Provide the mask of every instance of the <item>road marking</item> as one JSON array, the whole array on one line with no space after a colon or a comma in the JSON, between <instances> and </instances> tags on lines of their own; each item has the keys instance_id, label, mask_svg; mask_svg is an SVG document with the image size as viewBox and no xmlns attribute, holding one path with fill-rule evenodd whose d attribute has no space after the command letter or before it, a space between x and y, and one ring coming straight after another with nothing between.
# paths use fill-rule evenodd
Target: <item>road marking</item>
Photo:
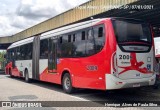
<instances>
[{"instance_id":1,"label":"road marking","mask_svg":"<svg viewBox=\"0 0 160 110\"><path fill-rule=\"evenodd\" d=\"M86 94L82 95L70 96L71 97L84 101L91 101L84 98L80 98L82 97L89 96L93 95L102 94L102 92L100 93L96 93Z\"/></svg>"},{"instance_id":2,"label":"road marking","mask_svg":"<svg viewBox=\"0 0 160 110\"><path fill-rule=\"evenodd\" d=\"M70 97L81 100L82 101L91 101L83 98L82 98L75 96L70 96Z\"/></svg>"},{"instance_id":3,"label":"road marking","mask_svg":"<svg viewBox=\"0 0 160 110\"><path fill-rule=\"evenodd\" d=\"M103 94L102 92L98 93L93 93L89 94L77 95L78 96L91 96L92 95Z\"/></svg>"}]
</instances>

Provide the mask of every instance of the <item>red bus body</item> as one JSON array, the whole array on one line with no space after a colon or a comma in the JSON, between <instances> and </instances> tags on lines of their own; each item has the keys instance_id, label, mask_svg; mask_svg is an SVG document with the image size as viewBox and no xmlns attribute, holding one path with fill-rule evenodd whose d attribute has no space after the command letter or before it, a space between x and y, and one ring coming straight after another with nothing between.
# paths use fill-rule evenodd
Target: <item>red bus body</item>
<instances>
[{"instance_id":1,"label":"red bus body","mask_svg":"<svg viewBox=\"0 0 160 110\"><path fill-rule=\"evenodd\" d=\"M56 58L57 63L56 64L56 70L48 71L48 66L42 66L49 61L48 59L44 60L39 59L39 80L53 83L62 84L62 80L65 73L69 73L72 81L72 86L76 88L84 88L104 90L112 89L116 89L136 87L144 86L153 85L155 81L155 75L153 72L153 63L154 55L153 42L148 43L142 42L130 42L118 43L116 37L112 20L112 18L105 18L107 19L102 19L96 22L97 23L92 23L90 27L98 26L103 24L104 28L104 32L105 42L103 48L99 52L89 56L74 58L76 57L66 58ZM16 60L14 68L11 61L9 61L5 68L6 74L10 74L14 76L25 77L24 72L28 70L31 79L37 79L33 77L32 68L32 63L34 62L27 60L31 63L27 63L23 60ZM132 49L128 52L125 52L120 48L127 49ZM149 48L151 49L147 52L140 52L148 49ZM151 41L153 41L153 36L151 36ZM20 69L20 66L23 66L23 68ZM10 46L8 50L12 48ZM139 52L133 52L137 50ZM43 37L43 35L40 36ZM28 69L31 68L31 70Z\"/></svg>"}]
</instances>

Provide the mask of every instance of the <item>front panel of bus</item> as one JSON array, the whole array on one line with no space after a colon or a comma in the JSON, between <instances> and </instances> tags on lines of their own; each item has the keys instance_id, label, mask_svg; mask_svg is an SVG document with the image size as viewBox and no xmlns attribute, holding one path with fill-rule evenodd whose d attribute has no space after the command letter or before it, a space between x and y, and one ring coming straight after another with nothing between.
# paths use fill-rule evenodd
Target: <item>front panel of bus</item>
<instances>
[{"instance_id":1,"label":"front panel of bus","mask_svg":"<svg viewBox=\"0 0 160 110\"><path fill-rule=\"evenodd\" d=\"M112 66L111 73L113 77L111 78L112 80L115 84L110 87L110 85L106 84L112 89L123 88L134 87L138 87L142 86L153 85L155 80L154 81L155 76L153 71L154 65L154 57L153 40L151 32L150 25L141 21L137 20L125 19L113 19L111 20L112 24L115 38L116 38L116 50L113 54L112 62ZM111 83L111 80L110 82L107 83Z\"/></svg>"}]
</instances>

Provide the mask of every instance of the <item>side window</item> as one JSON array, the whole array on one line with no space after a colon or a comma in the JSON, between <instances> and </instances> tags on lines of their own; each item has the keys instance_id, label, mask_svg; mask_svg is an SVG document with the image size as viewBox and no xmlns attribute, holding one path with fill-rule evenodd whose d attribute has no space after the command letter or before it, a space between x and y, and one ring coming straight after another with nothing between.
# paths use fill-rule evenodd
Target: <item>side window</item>
<instances>
[{"instance_id":1,"label":"side window","mask_svg":"<svg viewBox=\"0 0 160 110\"><path fill-rule=\"evenodd\" d=\"M9 51L11 51L11 56L12 66L14 69L15 65L15 59L16 61L15 57L16 58L15 52L16 54L15 48L13 48Z\"/></svg>"},{"instance_id":2,"label":"side window","mask_svg":"<svg viewBox=\"0 0 160 110\"><path fill-rule=\"evenodd\" d=\"M72 45L71 40L72 42L72 38L71 34L66 34L68 35L63 35L63 39L62 37L63 41L61 45L61 49L62 53L61 56L64 57L71 57L72 55Z\"/></svg>"},{"instance_id":3,"label":"side window","mask_svg":"<svg viewBox=\"0 0 160 110\"><path fill-rule=\"evenodd\" d=\"M86 37L86 32L81 30L76 32L74 33L76 33L75 38L76 39L74 43L73 44L73 56L76 57L82 57L86 56L86 51L85 53L86 47L85 41Z\"/></svg>"},{"instance_id":4,"label":"side window","mask_svg":"<svg viewBox=\"0 0 160 110\"><path fill-rule=\"evenodd\" d=\"M71 42L71 35L68 35L68 42Z\"/></svg>"},{"instance_id":5,"label":"side window","mask_svg":"<svg viewBox=\"0 0 160 110\"><path fill-rule=\"evenodd\" d=\"M33 45L33 43L28 44L29 46L28 53L29 59L32 59Z\"/></svg>"},{"instance_id":6,"label":"side window","mask_svg":"<svg viewBox=\"0 0 160 110\"><path fill-rule=\"evenodd\" d=\"M25 60L25 56L26 52L25 45L21 45L23 46L20 46L21 58L21 60Z\"/></svg>"},{"instance_id":7,"label":"side window","mask_svg":"<svg viewBox=\"0 0 160 110\"><path fill-rule=\"evenodd\" d=\"M27 60L32 59L32 50L33 46L32 48L33 44L31 43L23 45L22 45L15 48L13 48L8 51L8 55L12 61L13 59L16 60Z\"/></svg>"},{"instance_id":8,"label":"side window","mask_svg":"<svg viewBox=\"0 0 160 110\"><path fill-rule=\"evenodd\" d=\"M85 40L86 35L84 30L83 32L82 30L82 35L81 33L82 37L81 36L82 40Z\"/></svg>"},{"instance_id":9,"label":"side window","mask_svg":"<svg viewBox=\"0 0 160 110\"><path fill-rule=\"evenodd\" d=\"M67 53L68 41L68 35L63 35L62 40L61 47L62 55L61 53L62 57L67 57Z\"/></svg>"},{"instance_id":10,"label":"side window","mask_svg":"<svg viewBox=\"0 0 160 110\"><path fill-rule=\"evenodd\" d=\"M23 59L26 60L30 59L28 57L28 51L29 47L28 44L26 44L22 46L24 51L23 53L24 55Z\"/></svg>"},{"instance_id":11,"label":"side window","mask_svg":"<svg viewBox=\"0 0 160 110\"><path fill-rule=\"evenodd\" d=\"M62 49L61 51L62 43L62 36L60 36L58 37L58 41L57 46L58 44L57 49L57 56L59 59L62 55Z\"/></svg>"},{"instance_id":12,"label":"side window","mask_svg":"<svg viewBox=\"0 0 160 110\"><path fill-rule=\"evenodd\" d=\"M48 71L53 73L53 70L56 70L57 66L56 67L57 61L57 39L54 37L50 38L49 37L48 48L49 46L48 57Z\"/></svg>"},{"instance_id":13,"label":"side window","mask_svg":"<svg viewBox=\"0 0 160 110\"><path fill-rule=\"evenodd\" d=\"M93 31L92 29L88 29L87 32L86 46L86 52L87 56L89 56L95 54L95 44L94 40Z\"/></svg>"},{"instance_id":14,"label":"side window","mask_svg":"<svg viewBox=\"0 0 160 110\"><path fill-rule=\"evenodd\" d=\"M6 60L9 61L10 61L10 50L8 48L7 53L7 55Z\"/></svg>"},{"instance_id":15,"label":"side window","mask_svg":"<svg viewBox=\"0 0 160 110\"><path fill-rule=\"evenodd\" d=\"M104 26L103 25L100 25L96 26L93 28L95 41L95 46L96 52L100 52L98 51L102 50L103 46L104 48L105 40L105 39L104 35L105 36L104 30Z\"/></svg>"},{"instance_id":16,"label":"side window","mask_svg":"<svg viewBox=\"0 0 160 110\"><path fill-rule=\"evenodd\" d=\"M75 39L76 37L76 42L78 42L82 40L82 33L78 31L77 30L76 35Z\"/></svg>"},{"instance_id":17,"label":"side window","mask_svg":"<svg viewBox=\"0 0 160 110\"><path fill-rule=\"evenodd\" d=\"M67 43L68 41L68 35L63 35L62 40L63 42L61 43Z\"/></svg>"},{"instance_id":18,"label":"side window","mask_svg":"<svg viewBox=\"0 0 160 110\"><path fill-rule=\"evenodd\" d=\"M10 54L11 58L10 56L11 60L13 60L15 59L15 50L14 52L15 49L13 47L11 50L10 48L10 52L11 56Z\"/></svg>"},{"instance_id":19,"label":"side window","mask_svg":"<svg viewBox=\"0 0 160 110\"><path fill-rule=\"evenodd\" d=\"M20 47L18 47L16 48L17 54L17 60L20 60L21 58Z\"/></svg>"},{"instance_id":20,"label":"side window","mask_svg":"<svg viewBox=\"0 0 160 110\"><path fill-rule=\"evenodd\" d=\"M76 38L75 39L76 34L73 34L73 42L75 42Z\"/></svg>"},{"instance_id":21,"label":"side window","mask_svg":"<svg viewBox=\"0 0 160 110\"><path fill-rule=\"evenodd\" d=\"M33 46L32 48L33 44L31 43L30 43L26 45L25 46L26 51L25 56L25 60L29 60L32 59L32 50Z\"/></svg>"},{"instance_id":22,"label":"side window","mask_svg":"<svg viewBox=\"0 0 160 110\"><path fill-rule=\"evenodd\" d=\"M8 57L9 55L9 60L11 60L11 50L9 50L9 54Z\"/></svg>"},{"instance_id":23,"label":"side window","mask_svg":"<svg viewBox=\"0 0 160 110\"><path fill-rule=\"evenodd\" d=\"M21 46L19 46L19 50L20 56L19 54L19 59L20 61L22 57L21 52L22 54L21 50Z\"/></svg>"},{"instance_id":24,"label":"side window","mask_svg":"<svg viewBox=\"0 0 160 110\"><path fill-rule=\"evenodd\" d=\"M103 27L99 27L98 30L98 37L103 37Z\"/></svg>"},{"instance_id":25,"label":"side window","mask_svg":"<svg viewBox=\"0 0 160 110\"><path fill-rule=\"evenodd\" d=\"M104 32L104 27L103 25L99 25L91 28L87 28L82 30L80 30L70 33L68 33L64 35L59 36L58 41L57 54L58 58L63 57L63 58L70 57L83 57L92 55L100 51L101 51L104 46L105 41Z\"/></svg>"},{"instance_id":26,"label":"side window","mask_svg":"<svg viewBox=\"0 0 160 110\"><path fill-rule=\"evenodd\" d=\"M63 42L62 39L63 36L62 35L59 39L60 44Z\"/></svg>"},{"instance_id":27,"label":"side window","mask_svg":"<svg viewBox=\"0 0 160 110\"><path fill-rule=\"evenodd\" d=\"M40 43L40 59L48 59L48 39L43 39L45 40L41 40Z\"/></svg>"}]
</instances>

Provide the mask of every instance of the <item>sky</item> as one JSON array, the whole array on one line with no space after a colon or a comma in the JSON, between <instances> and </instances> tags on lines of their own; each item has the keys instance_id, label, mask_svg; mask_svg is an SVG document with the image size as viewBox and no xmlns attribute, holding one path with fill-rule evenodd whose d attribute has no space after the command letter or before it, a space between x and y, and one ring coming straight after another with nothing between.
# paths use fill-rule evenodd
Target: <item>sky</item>
<instances>
[{"instance_id":1,"label":"sky","mask_svg":"<svg viewBox=\"0 0 160 110\"><path fill-rule=\"evenodd\" d=\"M10 36L15 34L19 32L35 25L50 18L54 17L54 16L66 11L90 0L0 0L0 37Z\"/></svg>"}]
</instances>

